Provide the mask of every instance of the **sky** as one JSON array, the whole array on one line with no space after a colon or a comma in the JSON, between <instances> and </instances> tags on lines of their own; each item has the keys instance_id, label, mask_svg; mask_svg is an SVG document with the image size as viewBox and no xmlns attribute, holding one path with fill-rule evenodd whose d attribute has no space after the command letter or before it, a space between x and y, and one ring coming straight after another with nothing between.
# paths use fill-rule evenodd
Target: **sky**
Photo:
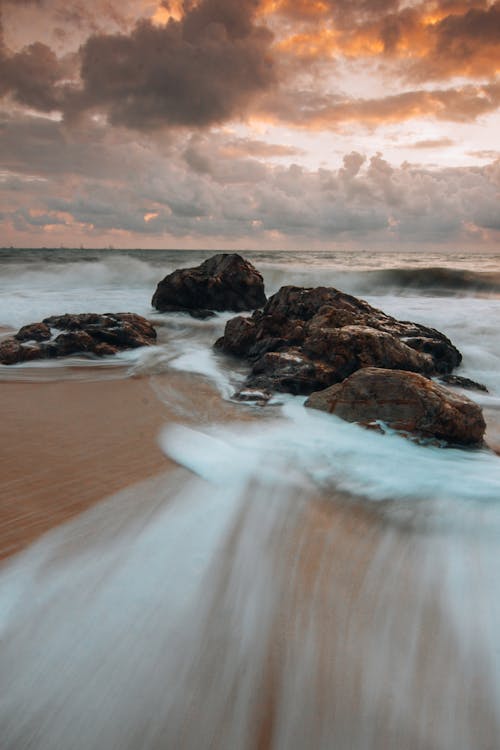
<instances>
[{"instance_id":1,"label":"sky","mask_svg":"<svg viewBox=\"0 0 500 750\"><path fill-rule=\"evenodd\" d=\"M0 245L20 247L72 247L250 249L427 249L488 250L500 247L500 1L419 0L0 0Z\"/></svg>"}]
</instances>

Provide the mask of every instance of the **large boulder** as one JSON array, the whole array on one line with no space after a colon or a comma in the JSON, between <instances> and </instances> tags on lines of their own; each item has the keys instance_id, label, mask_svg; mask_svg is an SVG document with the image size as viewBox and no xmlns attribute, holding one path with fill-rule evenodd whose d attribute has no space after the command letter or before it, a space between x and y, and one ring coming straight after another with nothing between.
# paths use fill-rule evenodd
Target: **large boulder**
<instances>
[{"instance_id":1,"label":"large boulder","mask_svg":"<svg viewBox=\"0 0 500 750\"><path fill-rule=\"evenodd\" d=\"M177 270L167 276L159 283L152 299L152 305L161 312L172 311L184 311L196 316L204 316L212 311L249 311L262 307L266 302L263 277L250 262L246 261L238 253L215 255L197 267Z\"/></svg>"},{"instance_id":2,"label":"large boulder","mask_svg":"<svg viewBox=\"0 0 500 750\"><path fill-rule=\"evenodd\" d=\"M34 323L22 327L15 336L7 338L0 342L0 363L7 365L34 360L68 356L81 353L93 356L104 356L128 349L156 344L156 331L149 321L138 315L131 313L111 313L101 314L87 313L85 314L68 314L46 318L40 323Z\"/></svg>"},{"instance_id":3,"label":"large boulder","mask_svg":"<svg viewBox=\"0 0 500 750\"><path fill-rule=\"evenodd\" d=\"M485 422L480 407L468 398L445 388L417 373L370 367L359 370L342 382L312 394L306 402L306 406L331 413L349 422L359 422L367 425L379 421L396 430L427 438L435 438L452 444L469 445L481 445L485 430Z\"/></svg>"},{"instance_id":4,"label":"large boulder","mask_svg":"<svg viewBox=\"0 0 500 750\"><path fill-rule=\"evenodd\" d=\"M216 342L216 348L232 355L246 359L253 367L247 383L249 387L306 394L341 381L360 368L372 366L418 372L428 375L448 373L461 362L461 354L446 336L435 329L407 321L400 321L371 306L365 301L329 287L307 288L288 286L282 288L272 296L262 310L258 310L250 317L237 316L226 324L224 336Z\"/></svg>"}]
</instances>

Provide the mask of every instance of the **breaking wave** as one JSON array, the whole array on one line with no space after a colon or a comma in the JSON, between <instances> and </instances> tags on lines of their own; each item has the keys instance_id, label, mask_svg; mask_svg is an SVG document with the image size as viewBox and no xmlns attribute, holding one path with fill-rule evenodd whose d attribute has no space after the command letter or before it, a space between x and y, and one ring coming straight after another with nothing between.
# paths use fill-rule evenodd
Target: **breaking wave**
<instances>
[{"instance_id":1,"label":"breaking wave","mask_svg":"<svg viewBox=\"0 0 500 750\"><path fill-rule=\"evenodd\" d=\"M369 281L369 288L386 287L417 290L424 293L427 291L454 294L462 292L485 293L500 293L500 273L494 272L475 272L470 270L440 267L430 268L402 268L388 269L381 271L371 271L366 274Z\"/></svg>"}]
</instances>

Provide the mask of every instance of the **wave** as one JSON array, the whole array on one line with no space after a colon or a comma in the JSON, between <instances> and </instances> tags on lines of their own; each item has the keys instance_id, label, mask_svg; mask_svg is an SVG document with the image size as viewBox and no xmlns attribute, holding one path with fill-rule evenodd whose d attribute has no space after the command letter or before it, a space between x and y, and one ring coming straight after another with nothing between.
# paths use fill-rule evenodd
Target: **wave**
<instances>
[{"instance_id":1,"label":"wave","mask_svg":"<svg viewBox=\"0 0 500 750\"><path fill-rule=\"evenodd\" d=\"M441 267L415 268L397 268L354 270L338 270L332 267L318 268L313 266L309 268L297 266L291 268L271 266L262 268L266 282L266 288L269 293L275 293L282 285L311 286L332 286L355 295L393 295L417 294L423 296L493 296L500 295L500 273L495 271L478 272L465 269Z\"/></svg>"},{"instance_id":2,"label":"wave","mask_svg":"<svg viewBox=\"0 0 500 750\"><path fill-rule=\"evenodd\" d=\"M429 291L434 292L438 291L451 293L468 292L500 293L500 272L475 272L470 270L440 267L432 267L430 268L396 268L379 271L369 271L366 275L372 281L372 286L389 287L398 287L404 289L411 288L422 292Z\"/></svg>"},{"instance_id":3,"label":"wave","mask_svg":"<svg viewBox=\"0 0 500 750\"><path fill-rule=\"evenodd\" d=\"M487 270L477 271L470 268L448 266L445 258L441 260L442 265L408 265L408 258L397 259L398 265L394 265L394 256L374 256L368 265L366 257L332 256L317 257L306 252L294 254L286 253L250 253L244 253L263 275L268 296L284 285L311 286L332 286L354 294L400 294L417 292L422 295L500 295L500 274L497 263L484 266ZM196 266L213 251L101 251L51 251L0 252L1 275L0 280L0 294L14 290L28 295L36 290L127 289L144 289L150 297L158 283L164 276L178 268Z\"/></svg>"}]
</instances>

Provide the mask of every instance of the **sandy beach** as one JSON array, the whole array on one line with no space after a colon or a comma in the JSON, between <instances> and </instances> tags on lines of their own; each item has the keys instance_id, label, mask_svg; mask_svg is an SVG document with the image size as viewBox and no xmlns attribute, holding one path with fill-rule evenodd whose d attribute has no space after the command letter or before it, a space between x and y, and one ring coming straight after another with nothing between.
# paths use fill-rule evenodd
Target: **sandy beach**
<instances>
[{"instance_id":1,"label":"sandy beach","mask_svg":"<svg viewBox=\"0 0 500 750\"><path fill-rule=\"evenodd\" d=\"M156 436L161 426L169 417L168 411L155 394L149 378L137 378L85 381L74 380L39 382L2 382L0 388L0 408L2 416L2 435L0 449L0 557L5 557L18 551L52 527L79 513L93 503L118 490L167 468L169 464L157 445Z\"/></svg>"},{"instance_id":2,"label":"sandy beach","mask_svg":"<svg viewBox=\"0 0 500 750\"><path fill-rule=\"evenodd\" d=\"M30 382L4 381L0 384L0 412L2 416L2 432L0 440L0 559L16 553L53 527L80 513L94 503L128 486L171 468L174 464L162 453L157 441L159 430L172 420L203 423L231 419L245 420L253 417L244 407L225 402L206 380L188 373L174 373L126 378L120 368L108 370L102 367L74 369L71 376L61 379L47 370L32 370Z\"/></svg>"}]
</instances>

